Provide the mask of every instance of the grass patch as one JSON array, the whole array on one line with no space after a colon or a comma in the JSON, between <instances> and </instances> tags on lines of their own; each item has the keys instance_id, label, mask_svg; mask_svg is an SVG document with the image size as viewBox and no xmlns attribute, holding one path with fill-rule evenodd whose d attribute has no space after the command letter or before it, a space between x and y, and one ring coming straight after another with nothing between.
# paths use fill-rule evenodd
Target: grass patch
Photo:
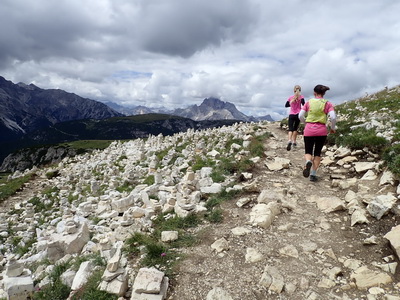
<instances>
[{"instance_id":1,"label":"grass patch","mask_svg":"<svg viewBox=\"0 0 400 300\"><path fill-rule=\"evenodd\" d=\"M222 202L231 200L241 192L234 190L228 192L225 190L224 190L218 194L211 196L207 201L205 207L209 210L211 211L213 208L221 204Z\"/></svg>"},{"instance_id":2,"label":"grass patch","mask_svg":"<svg viewBox=\"0 0 400 300\"><path fill-rule=\"evenodd\" d=\"M53 204L53 201L49 201L46 203L45 204L44 200L36 196L32 198L27 202L33 204L35 213L46 211L52 208Z\"/></svg>"},{"instance_id":3,"label":"grass patch","mask_svg":"<svg viewBox=\"0 0 400 300\"><path fill-rule=\"evenodd\" d=\"M389 143L386 139L382 137L378 137L374 129L370 129L368 130L363 127L357 128L346 133L342 131L338 132L338 134L332 135L335 139L335 142L340 145L346 146L352 149L362 149L366 147L373 151L377 152L381 152Z\"/></svg>"},{"instance_id":4,"label":"grass patch","mask_svg":"<svg viewBox=\"0 0 400 300\"><path fill-rule=\"evenodd\" d=\"M87 255L79 256L75 259L72 266L74 270L78 271L80 266L83 262L91 260L95 266L99 266L104 267L106 264L106 262L104 258L98 253L93 253Z\"/></svg>"},{"instance_id":5,"label":"grass patch","mask_svg":"<svg viewBox=\"0 0 400 300\"><path fill-rule=\"evenodd\" d=\"M130 192L134 189L135 186L129 182L128 181L124 181L124 183L120 186L116 187L116 190L120 192L120 193L127 192L129 193Z\"/></svg>"},{"instance_id":6,"label":"grass patch","mask_svg":"<svg viewBox=\"0 0 400 300\"><path fill-rule=\"evenodd\" d=\"M194 162L192 165L192 169L194 172L201 169L201 168L206 167L212 167L216 165L215 160L214 160L210 158L204 158L197 155L194 160Z\"/></svg>"},{"instance_id":7,"label":"grass patch","mask_svg":"<svg viewBox=\"0 0 400 300\"><path fill-rule=\"evenodd\" d=\"M159 215L153 222L154 231L150 234L145 234L137 232L133 234L125 241L124 250L129 256L139 257L142 252L145 256L140 260L141 265L149 267L154 266L159 266L168 276L172 275L175 264L180 256L176 249L178 248L192 246L198 241L193 235L187 233L186 229L197 226L201 220L197 215L193 215L183 218L175 216L167 219L165 215ZM162 231L178 231L178 240L168 243L164 243L160 241Z\"/></svg>"},{"instance_id":8,"label":"grass patch","mask_svg":"<svg viewBox=\"0 0 400 300\"><path fill-rule=\"evenodd\" d=\"M213 208L210 213L209 213L205 216L208 221L212 223L222 223L223 219L223 210L219 208Z\"/></svg>"},{"instance_id":9,"label":"grass patch","mask_svg":"<svg viewBox=\"0 0 400 300\"><path fill-rule=\"evenodd\" d=\"M53 270L49 276L51 283L47 286L33 294L33 300L47 300L51 299L58 300L67 299L71 291L69 287L61 282L60 276L70 267L69 261L64 263L55 265Z\"/></svg>"},{"instance_id":10,"label":"grass patch","mask_svg":"<svg viewBox=\"0 0 400 300\"><path fill-rule=\"evenodd\" d=\"M254 168L255 164L249 158L245 158L239 161L236 161L231 158L221 158L217 168L222 174L231 175L238 173L246 172L250 171Z\"/></svg>"},{"instance_id":11,"label":"grass patch","mask_svg":"<svg viewBox=\"0 0 400 300\"><path fill-rule=\"evenodd\" d=\"M150 175L148 176L144 179L143 183L149 185L153 185L155 183L155 179L154 175Z\"/></svg>"},{"instance_id":12,"label":"grass patch","mask_svg":"<svg viewBox=\"0 0 400 300\"><path fill-rule=\"evenodd\" d=\"M400 144L396 144L385 149L382 156L383 158L386 162L390 171L399 176L400 176Z\"/></svg>"},{"instance_id":13,"label":"grass patch","mask_svg":"<svg viewBox=\"0 0 400 300\"><path fill-rule=\"evenodd\" d=\"M61 144L61 145L70 147L77 150L84 150L89 149L87 150L98 149L104 149L108 147L115 140L78 140L80 141L75 141L67 143Z\"/></svg>"},{"instance_id":14,"label":"grass patch","mask_svg":"<svg viewBox=\"0 0 400 300\"><path fill-rule=\"evenodd\" d=\"M29 174L22 177L17 178L9 180L6 179L8 178L3 177L0 181L0 202L15 194L15 193L19 191L23 188L24 184L33 178L33 175Z\"/></svg>"},{"instance_id":15,"label":"grass patch","mask_svg":"<svg viewBox=\"0 0 400 300\"><path fill-rule=\"evenodd\" d=\"M15 253L20 255L21 256L25 255L24 254L28 253L30 249L31 249L33 244L37 241L35 238L32 238L25 242L24 241L24 245L18 245L14 251Z\"/></svg>"}]
</instances>

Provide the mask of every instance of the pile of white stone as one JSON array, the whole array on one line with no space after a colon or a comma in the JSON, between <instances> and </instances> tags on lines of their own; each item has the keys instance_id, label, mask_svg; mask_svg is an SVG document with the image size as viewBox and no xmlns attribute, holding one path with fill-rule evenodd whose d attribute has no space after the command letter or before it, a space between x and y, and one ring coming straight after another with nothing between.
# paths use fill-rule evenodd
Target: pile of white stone
<instances>
[{"instance_id":1,"label":"pile of white stone","mask_svg":"<svg viewBox=\"0 0 400 300\"><path fill-rule=\"evenodd\" d=\"M49 193L38 192L36 196L40 202L51 207L49 211L35 211L35 206L27 199L15 204L16 214L0 213L0 235L4 242L0 247L0 267L1 275L0 298L8 296L13 299L24 299L36 289L43 289L51 283L49 276L58 264L76 261L79 256L98 254L107 262L99 288L115 295L140 299L140 294L152 294L154 299L165 299L168 281L161 271L151 270L138 270L129 264L122 250L124 241L135 232L152 232L152 218L161 213L168 213L182 217L206 211L203 195L217 193L232 183L233 176L220 183L213 182L211 177L212 167L204 167L195 172L190 168L197 156L218 161L219 158L228 155L237 161L249 155L248 147L253 136L266 133L263 123L252 124L242 123L228 127L198 131L190 131L166 137L156 136L124 142L114 142L105 150L65 159L55 167L48 169L33 169L22 174L18 172L11 177L21 176L33 171L44 179L49 171L58 171L59 176L49 179L43 188L53 187L53 192ZM73 294L83 286L93 272L99 269L91 259L80 264L78 271L70 267L61 276L62 282L71 288ZM22 256L15 254L15 247L23 246L32 239L36 240L31 249ZM167 232L162 235L165 242L176 239L176 233ZM226 145L233 139L240 141L226 150ZM150 176L155 179L153 184L144 183ZM125 191L120 187L132 185L133 189ZM18 245L13 245L16 236L20 238ZM261 158L253 157L255 162ZM161 158L159 153L165 153Z\"/></svg>"}]
</instances>

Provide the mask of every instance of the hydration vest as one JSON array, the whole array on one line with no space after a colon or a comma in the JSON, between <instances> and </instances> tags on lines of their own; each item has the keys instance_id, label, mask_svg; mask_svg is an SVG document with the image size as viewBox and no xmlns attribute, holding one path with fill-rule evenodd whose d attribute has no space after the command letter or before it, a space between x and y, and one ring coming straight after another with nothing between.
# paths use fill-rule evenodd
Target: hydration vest
<instances>
[{"instance_id":1,"label":"hydration vest","mask_svg":"<svg viewBox=\"0 0 400 300\"><path fill-rule=\"evenodd\" d=\"M306 118L306 122L315 123L319 123L326 124L327 122L327 116L324 111L327 100L322 98L323 99L318 99L314 98L309 100L309 110Z\"/></svg>"}]
</instances>

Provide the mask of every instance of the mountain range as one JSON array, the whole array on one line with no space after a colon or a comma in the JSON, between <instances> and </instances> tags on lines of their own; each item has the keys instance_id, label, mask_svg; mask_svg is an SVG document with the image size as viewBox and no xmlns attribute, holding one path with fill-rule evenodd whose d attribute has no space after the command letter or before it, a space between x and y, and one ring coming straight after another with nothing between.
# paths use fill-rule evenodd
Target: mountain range
<instances>
[{"instance_id":1,"label":"mountain range","mask_svg":"<svg viewBox=\"0 0 400 300\"><path fill-rule=\"evenodd\" d=\"M273 121L269 115L262 118L256 118L247 116L238 110L234 104L214 98L206 98L201 104L173 110L161 109L151 109L144 106L126 107L110 102L104 103L83 97L58 89L42 89L33 84L13 83L0 76L0 162L10 153L19 149L36 145L50 144L84 139L110 139L123 138L127 139L147 136L149 134L173 134L181 130L205 128L224 125L220 120L241 121L253 121L266 120ZM140 123L134 118L116 118L141 114ZM155 117L155 113L161 115ZM111 120L102 122L100 120Z\"/></svg>"},{"instance_id":2,"label":"mountain range","mask_svg":"<svg viewBox=\"0 0 400 300\"><path fill-rule=\"evenodd\" d=\"M62 122L83 119L104 119L119 116L123 115L102 103L97 101L81 97L72 93L57 89L41 89L33 84L27 85L23 83L14 84L0 76L0 142L11 142L17 140L21 137L42 128Z\"/></svg>"},{"instance_id":3,"label":"mountain range","mask_svg":"<svg viewBox=\"0 0 400 300\"><path fill-rule=\"evenodd\" d=\"M196 121L207 120L228 120L230 119L248 122L267 121L274 121L270 115L256 117L252 116L248 116L238 110L233 103L222 101L219 99L214 97L210 97L204 99L200 105L192 105L185 108L180 108L172 110L165 108L166 107L151 108L144 106L122 106L113 102L105 102L108 106L121 113L128 116L131 115L136 115L154 113L168 114L178 116L189 118Z\"/></svg>"}]
</instances>

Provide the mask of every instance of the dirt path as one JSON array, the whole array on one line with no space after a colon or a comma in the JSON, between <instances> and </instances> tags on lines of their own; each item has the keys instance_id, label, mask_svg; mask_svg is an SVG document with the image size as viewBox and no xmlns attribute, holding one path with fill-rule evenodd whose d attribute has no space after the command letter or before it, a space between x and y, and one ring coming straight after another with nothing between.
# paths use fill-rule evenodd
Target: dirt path
<instances>
[{"instance_id":1,"label":"dirt path","mask_svg":"<svg viewBox=\"0 0 400 300\"><path fill-rule=\"evenodd\" d=\"M201 229L203 239L200 245L185 250L187 257L180 267L178 276L172 283L172 288L168 300L204 300L211 289L218 287L223 289L235 300L288 299L355 299L366 298L368 291L360 291L352 284L350 263L360 263L370 267L374 262L383 263L383 258L393 254L387 243L381 236L390 230L394 222L390 217L364 225L350 226L350 219L346 210L327 214L317 208L316 204L307 201L310 196L323 197L339 197L343 200L347 191L332 189L328 171L321 168L318 173L320 180L314 184L302 176L303 156L304 145L300 137L297 149L290 151L286 150L286 132L277 127L277 123L271 123L269 130L276 136L266 141L267 159L272 159L276 156L290 159L290 169L272 172L262 165L255 173L261 189L287 193L285 206L268 229L264 229L250 226L249 221L251 208L256 204L257 193L251 195L252 201L240 209L236 204L237 199L223 203L225 213L223 223L215 225L208 225ZM284 281L284 287L281 293L275 293L259 284L265 268L269 268L278 283ZM398 271L393 277L395 283L385 286L385 293L400 297L400 286L394 284L400 281L400 272ZM226 239L230 249L219 253L210 247L217 240L222 238ZM246 262L246 254L249 247L254 249L263 256L259 262ZM378 245L364 245L363 240L374 235L378 237ZM247 234L235 235L231 230L237 227L244 227L249 230Z\"/></svg>"},{"instance_id":2,"label":"dirt path","mask_svg":"<svg viewBox=\"0 0 400 300\"><path fill-rule=\"evenodd\" d=\"M18 209L18 204L24 201L30 200L32 197L36 196L39 191L42 191L48 182L47 179L36 176L35 178L25 183L23 188L15 194L0 203L0 213L7 213L14 209Z\"/></svg>"}]
</instances>

